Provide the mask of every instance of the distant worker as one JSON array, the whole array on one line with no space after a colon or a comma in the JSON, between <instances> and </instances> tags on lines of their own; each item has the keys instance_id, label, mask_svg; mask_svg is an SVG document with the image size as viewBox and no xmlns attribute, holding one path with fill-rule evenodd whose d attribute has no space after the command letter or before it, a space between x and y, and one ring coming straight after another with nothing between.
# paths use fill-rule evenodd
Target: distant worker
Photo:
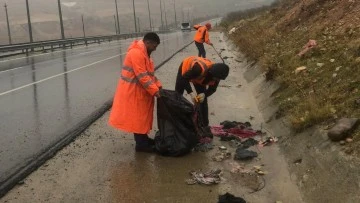
<instances>
[{"instance_id":1,"label":"distant worker","mask_svg":"<svg viewBox=\"0 0 360 203\"><path fill-rule=\"evenodd\" d=\"M195 44L198 50L198 56L201 57L206 58L206 52L204 47L204 43L205 43L211 46L214 45L210 42L209 35L209 30L211 29L211 25L210 23L206 23L205 26L197 25L192 26L197 30L195 35L194 38Z\"/></svg>"},{"instance_id":2,"label":"distant worker","mask_svg":"<svg viewBox=\"0 0 360 203\"><path fill-rule=\"evenodd\" d=\"M202 116L204 126L209 126L208 111L208 107L207 98L211 96L214 92L215 93L220 81L226 79L229 73L229 68L226 64L222 63L214 63L207 59L195 56L191 56L184 59L179 68L176 81L175 90L182 95L185 89L191 97L193 102L200 102L200 109ZM193 83L196 91L196 93L192 91L190 82Z\"/></svg>"},{"instance_id":3,"label":"distant worker","mask_svg":"<svg viewBox=\"0 0 360 203\"><path fill-rule=\"evenodd\" d=\"M152 128L153 120L154 97L160 97L159 91L162 86L161 82L154 76L154 66L153 61L150 57L151 53L156 50L157 47L160 43L160 38L156 33L150 32L145 35L142 40L135 40L129 47L123 65L117 89L114 97L113 104L110 114L109 123L112 127L128 132L134 133L134 138L136 143L135 150L143 152L154 152L154 140L148 137L148 134Z\"/></svg>"}]
</instances>

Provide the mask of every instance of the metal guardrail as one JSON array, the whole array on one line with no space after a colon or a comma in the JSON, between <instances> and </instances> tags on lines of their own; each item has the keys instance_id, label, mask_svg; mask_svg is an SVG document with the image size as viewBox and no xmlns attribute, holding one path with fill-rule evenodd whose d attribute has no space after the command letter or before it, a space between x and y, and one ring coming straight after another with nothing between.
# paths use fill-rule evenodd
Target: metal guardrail
<instances>
[{"instance_id":1,"label":"metal guardrail","mask_svg":"<svg viewBox=\"0 0 360 203\"><path fill-rule=\"evenodd\" d=\"M62 48L71 47L78 45L86 45L95 43L99 43L107 41L109 42L115 40L131 38L136 37L142 36L147 32L140 32L138 33L133 33L116 35L102 36L85 37L76 38L72 38L61 40L54 40L42 41L30 43L23 43L8 45L1 45L0 48L0 53L7 53L11 52L20 51L23 53L27 53L30 51L53 50L58 48ZM165 30L167 31L158 31L155 33L165 33L170 31Z\"/></svg>"}]
</instances>

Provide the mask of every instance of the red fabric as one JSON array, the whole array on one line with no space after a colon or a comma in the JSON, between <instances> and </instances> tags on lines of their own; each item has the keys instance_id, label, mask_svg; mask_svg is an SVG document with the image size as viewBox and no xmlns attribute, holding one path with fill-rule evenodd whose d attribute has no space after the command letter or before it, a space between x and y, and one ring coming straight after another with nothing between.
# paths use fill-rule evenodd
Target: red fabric
<instances>
[{"instance_id":1,"label":"red fabric","mask_svg":"<svg viewBox=\"0 0 360 203\"><path fill-rule=\"evenodd\" d=\"M219 125L221 126L211 126L211 130L214 136L219 136L219 137L223 136L227 136L231 135L240 137L241 138L248 138L256 136L258 134L255 130L251 129L243 129L237 128L223 129L223 126Z\"/></svg>"}]
</instances>

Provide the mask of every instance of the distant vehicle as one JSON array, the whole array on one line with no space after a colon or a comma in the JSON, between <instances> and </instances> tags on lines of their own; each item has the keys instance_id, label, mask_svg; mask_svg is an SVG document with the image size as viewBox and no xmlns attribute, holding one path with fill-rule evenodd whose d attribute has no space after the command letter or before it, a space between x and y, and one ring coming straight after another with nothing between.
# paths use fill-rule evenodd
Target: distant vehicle
<instances>
[{"instance_id":1,"label":"distant vehicle","mask_svg":"<svg viewBox=\"0 0 360 203\"><path fill-rule=\"evenodd\" d=\"M181 30L184 31L191 31L191 28L190 23L186 22L185 23L181 23Z\"/></svg>"}]
</instances>

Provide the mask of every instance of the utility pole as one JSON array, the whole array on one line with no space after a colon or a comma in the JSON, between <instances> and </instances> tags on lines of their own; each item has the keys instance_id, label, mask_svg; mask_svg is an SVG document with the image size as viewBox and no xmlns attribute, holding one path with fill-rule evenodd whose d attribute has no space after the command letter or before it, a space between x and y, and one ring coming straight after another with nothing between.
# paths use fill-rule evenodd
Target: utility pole
<instances>
[{"instance_id":1,"label":"utility pole","mask_svg":"<svg viewBox=\"0 0 360 203\"><path fill-rule=\"evenodd\" d=\"M150 25L150 30L152 31L153 30L152 27L151 16L150 11L149 0L147 0L148 8L149 19Z\"/></svg>"},{"instance_id":2,"label":"utility pole","mask_svg":"<svg viewBox=\"0 0 360 203\"><path fill-rule=\"evenodd\" d=\"M160 6L161 20L161 29L165 28L164 27L163 17L162 10L162 1L160 0Z\"/></svg>"},{"instance_id":3,"label":"utility pole","mask_svg":"<svg viewBox=\"0 0 360 203\"><path fill-rule=\"evenodd\" d=\"M182 22L186 22L184 20L184 9L182 7Z\"/></svg>"},{"instance_id":4,"label":"utility pole","mask_svg":"<svg viewBox=\"0 0 360 203\"><path fill-rule=\"evenodd\" d=\"M165 4L165 0L163 3L164 7L165 17L165 23L166 29L168 29L167 16L166 8Z\"/></svg>"},{"instance_id":5,"label":"utility pole","mask_svg":"<svg viewBox=\"0 0 360 203\"><path fill-rule=\"evenodd\" d=\"M187 17L188 21L189 23L190 21L190 14L189 13L190 9L188 9Z\"/></svg>"},{"instance_id":6,"label":"utility pole","mask_svg":"<svg viewBox=\"0 0 360 203\"><path fill-rule=\"evenodd\" d=\"M7 7L6 2L4 8L5 6L6 17L7 23L7 27L8 31L9 44L12 44L11 34L9 21Z\"/></svg>"},{"instance_id":7,"label":"utility pole","mask_svg":"<svg viewBox=\"0 0 360 203\"><path fill-rule=\"evenodd\" d=\"M177 25L177 21L176 8L175 0L174 1L174 8L175 22L175 28L179 27Z\"/></svg>"},{"instance_id":8,"label":"utility pole","mask_svg":"<svg viewBox=\"0 0 360 203\"><path fill-rule=\"evenodd\" d=\"M115 15L114 16L115 29L115 33L118 34L117 21Z\"/></svg>"},{"instance_id":9,"label":"utility pole","mask_svg":"<svg viewBox=\"0 0 360 203\"><path fill-rule=\"evenodd\" d=\"M83 33L83 37L86 38L85 28L83 15L82 14L82 19Z\"/></svg>"},{"instance_id":10,"label":"utility pole","mask_svg":"<svg viewBox=\"0 0 360 203\"><path fill-rule=\"evenodd\" d=\"M135 32L137 32L137 23L136 20L137 22L136 17L136 13L134 0L133 1L133 10L134 20L135 28Z\"/></svg>"},{"instance_id":11,"label":"utility pole","mask_svg":"<svg viewBox=\"0 0 360 203\"><path fill-rule=\"evenodd\" d=\"M138 27L138 32L141 32L140 22L139 17L137 17Z\"/></svg>"},{"instance_id":12,"label":"utility pole","mask_svg":"<svg viewBox=\"0 0 360 203\"><path fill-rule=\"evenodd\" d=\"M118 8L117 4L117 0L115 0L116 11L117 21L115 19L115 22L117 22L117 30L116 28L117 34L120 34L120 30L119 19Z\"/></svg>"},{"instance_id":13,"label":"utility pole","mask_svg":"<svg viewBox=\"0 0 360 203\"><path fill-rule=\"evenodd\" d=\"M64 39L65 39L64 29L63 25L62 12L60 0L58 0L58 4L59 16L60 20L61 34L61 38Z\"/></svg>"},{"instance_id":14,"label":"utility pole","mask_svg":"<svg viewBox=\"0 0 360 203\"><path fill-rule=\"evenodd\" d=\"M29 7L28 0L26 0L26 6L27 12L28 22L29 36L31 44L33 42L32 29L31 25L30 12Z\"/></svg>"}]
</instances>

